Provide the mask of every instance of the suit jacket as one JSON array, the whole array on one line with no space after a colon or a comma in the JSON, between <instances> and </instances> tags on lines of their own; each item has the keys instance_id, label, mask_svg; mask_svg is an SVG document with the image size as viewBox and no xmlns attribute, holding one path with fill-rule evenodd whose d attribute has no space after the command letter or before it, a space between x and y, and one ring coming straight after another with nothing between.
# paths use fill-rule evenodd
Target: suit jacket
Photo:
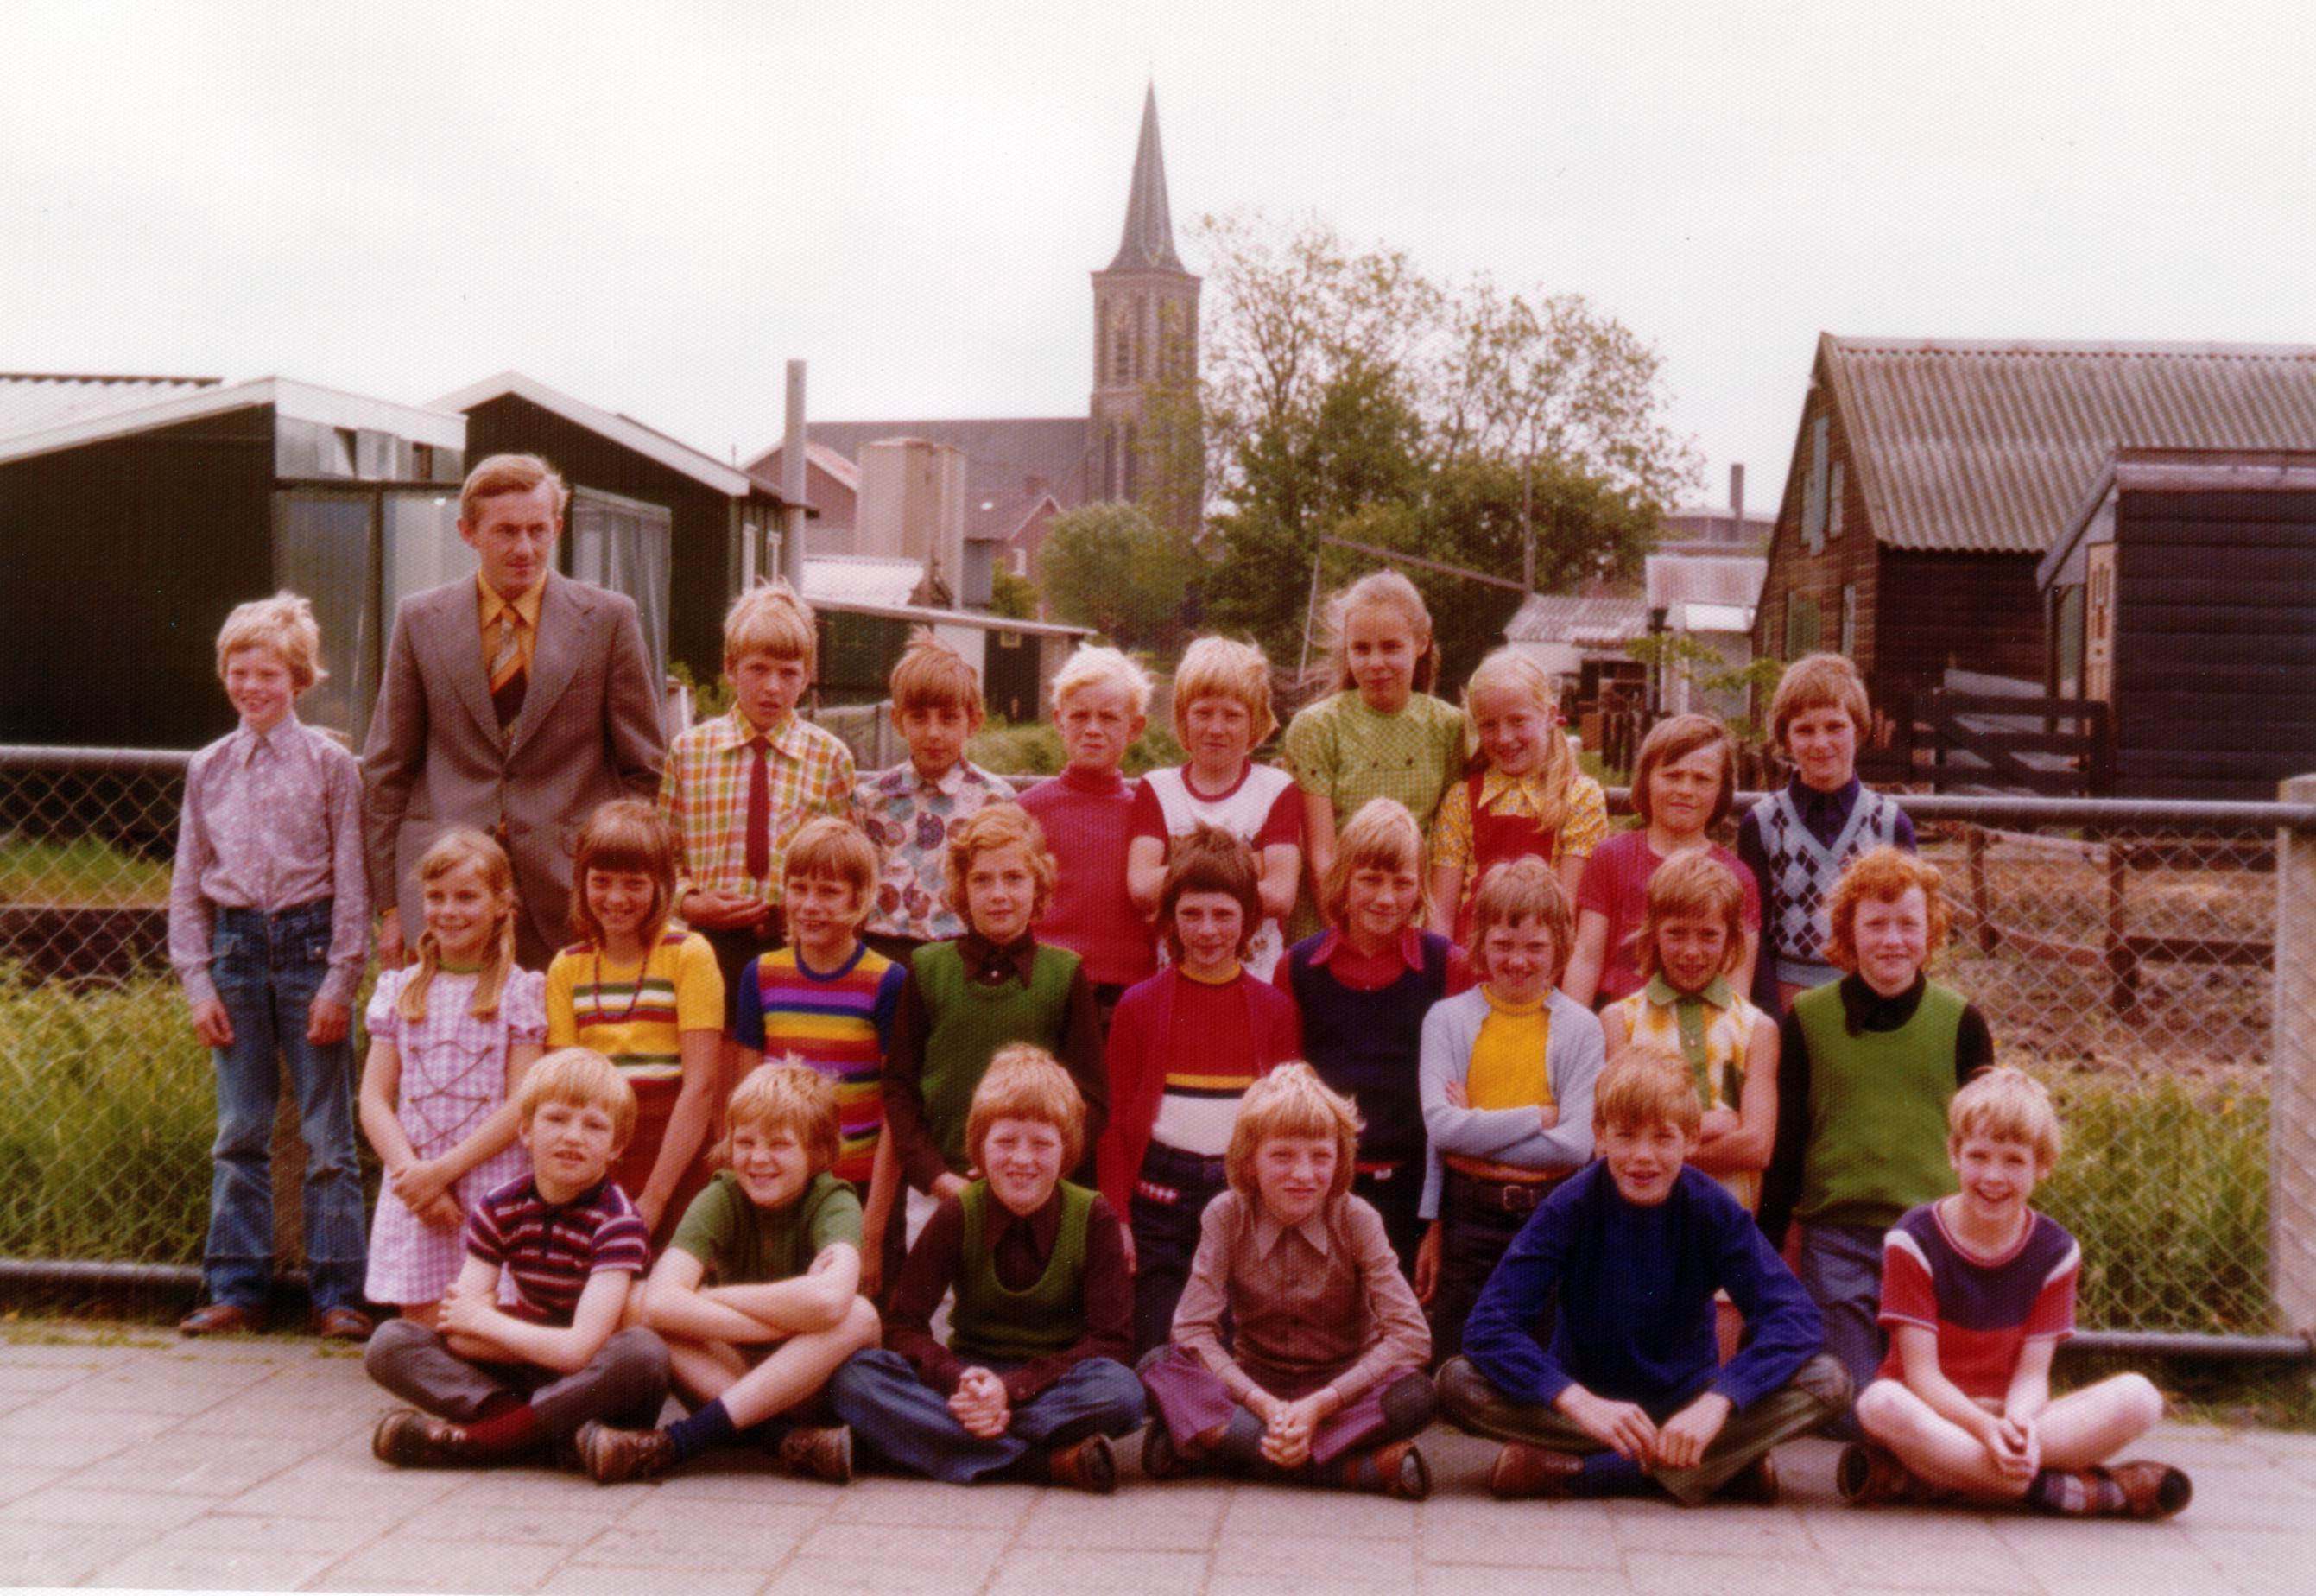
<instances>
[{"instance_id":1,"label":"suit jacket","mask_svg":"<svg viewBox=\"0 0 2316 1596\"><path fill-rule=\"evenodd\" d=\"M414 595L400 604L362 761L367 798L366 849L372 902L399 905L406 939L414 941L423 923L417 863L440 833L459 825L491 831L503 821L524 919L521 939L528 958L539 958L566 940L573 849L579 828L597 806L614 798L655 794L665 751L657 691L646 660L636 607L626 596L550 573L547 579L525 701L512 728L502 731L485 675L475 580L469 577Z\"/></svg>"}]
</instances>

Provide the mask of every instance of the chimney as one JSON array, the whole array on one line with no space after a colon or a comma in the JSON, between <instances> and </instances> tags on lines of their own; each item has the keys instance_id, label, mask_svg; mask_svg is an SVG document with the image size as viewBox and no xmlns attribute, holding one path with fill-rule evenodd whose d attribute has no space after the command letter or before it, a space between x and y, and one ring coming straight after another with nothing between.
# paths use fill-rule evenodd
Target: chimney
<instances>
[{"instance_id":1,"label":"chimney","mask_svg":"<svg viewBox=\"0 0 2316 1596\"><path fill-rule=\"evenodd\" d=\"M1730 466L1730 493L1733 537L1741 540L1745 535L1744 498L1745 468L1741 461Z\"/></svg>"},{"instance_id":2,"label":"chimney","mask_svg":"<svg viewBox=\"0 0 2316 1596\"><path fill-rule=\"evenodd\" d=\"M860 451L860 484L857 509L855 548L860 554L914 559L923 567L925 575L947 593L952 607L961 603L964 585L965 458L954 446L904 437L868 443Z\"/></svg>"}]
</instances>

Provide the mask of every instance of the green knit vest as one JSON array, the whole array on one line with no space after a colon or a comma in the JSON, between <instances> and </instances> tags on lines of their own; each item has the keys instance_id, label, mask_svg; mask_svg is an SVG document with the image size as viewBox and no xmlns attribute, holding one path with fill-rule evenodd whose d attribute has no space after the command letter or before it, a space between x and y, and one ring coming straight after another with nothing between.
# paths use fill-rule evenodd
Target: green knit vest
<instances>
[{"instance_id":1,"label":"green knit vest","mask_svg":"<svg viewBox=\"0 0 2316 1596\"><path fill-rule=\"evenodd\" d=\"M1955 1091L1955 1045L1965 1000L1936 983L1928 984L1912 1019L1894 1031L1848 1034L1838 982L1806 992L1794 1003L1810 1054L1809 1136L1796 1217L1806 1222L1884 1228L1894 1224L1908 1209L1955 1190L1957 1185L1946 1154L1947 1106Z\"/></svg>"},{"instance_id":2,"label":"green knit vest","mask_svg":"<svg viewBox=\"0 0 2316 1596\"><path fill-rule=\"evenodd\" d=\"M1053 1050L1061 1038L1078 956L1063 949L1038 946L1031 981L1025 988L1015 977L993 986L969 981L957 943L942 941L916 949L912 965L929 1021L920 1078L926 1123L951 1170L963 1172L970 1164L966 1135L970 1101L995 1051L1011 1042L1025 1041Z\"/></svg>"},{"instance_id":3,"label":"green knit vest","mask_svg":"<svg viewBox=\"0 0 2316 1596\"><path fill-rule=\"evenodd\" d=\"M1058 1184L1063 1208L1055 1246L1043 1274L1028 1290L1011 1291L999 1280L986 1227L993 1199L985 1181L975 1181L960 1195L964 1224L952 1316L953 1351L971 1363L1016 1363L1066 1349L1083 1334L1087 1242L1093 1192L1066 1181Z\"/></svg>"}]
</instances>

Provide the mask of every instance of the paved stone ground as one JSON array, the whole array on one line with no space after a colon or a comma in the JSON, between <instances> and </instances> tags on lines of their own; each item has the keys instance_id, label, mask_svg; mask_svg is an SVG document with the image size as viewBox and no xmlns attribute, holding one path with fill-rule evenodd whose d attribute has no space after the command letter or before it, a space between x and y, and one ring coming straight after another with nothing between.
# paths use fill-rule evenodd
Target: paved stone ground
<instances>
[{"instance_id":1,"label":"paved stone ground","mask_svg":"<svg viewBox=\"0 0 2316 1596\"><path fill-rule=\"evenodd\" d=\"M790 1481L735 1460L656 1484L606 1489L539 1467L463 1474L391 1471L370 1458L366 1437L384 1402L352 1358L292 1336L193 1343L157 1332L16 1325L0 1343L0 1582L58 1585L549 1592L679 1589L688 1595L848 1590L1231 1595L1371 1587L1402 1592L1787 1592L1798 1590L2166 1593L2316 1590L2316 1435L2168 1426L2146 1449L2193 1470L2197 1501L2178 1520L2159 1525L2065 1522L2013 1515L1848 1510L1831 1490L1831 1445L1801 1442L1780 1453L1787 1499L1780 1507L1684 1510L1660 1502L1501 1505L1483 1494L1488 1446L1443 1431L1426 1440L1438 1488L1421 1506L1363 1496L1187 1481L1153 1486L1132 1471L1114 1498L1007 1485L966 1490L874 1476L842 1488Z\"/></svg>"}]
</instances>

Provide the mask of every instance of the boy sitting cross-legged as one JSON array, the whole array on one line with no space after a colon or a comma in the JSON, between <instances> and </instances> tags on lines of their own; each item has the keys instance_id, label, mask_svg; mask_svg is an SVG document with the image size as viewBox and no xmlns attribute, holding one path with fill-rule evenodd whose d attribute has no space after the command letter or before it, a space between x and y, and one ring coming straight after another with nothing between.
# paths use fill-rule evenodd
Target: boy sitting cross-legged
<instances>
[{"instance_id":1,"label":"boy sitting cross-legged","mask_svg":"<svg viewBox=\"0 0 2316 1596\"><path fill-rule=\"evenodd\" d=\"M648 1262L648 1242L642 1220L609 1173L636 1119L634 1093L608 1059L588 1049L567 1047L538 1061L525 1074L516 1101L532 1172L489 1191L467 1219L467 1262L439 1307L439 1329L403 1317L382 1326L369 1342L364 1363L372 1379L424 1410L396 1409L384 1415L372 1435L376 1456L397 1467L474 1467L549 1453L599 1416L645 1425L655 1419L670 1384L668 1350L651 1330L620 1326L632 1284ZM513 1287L510 1301L499 1304L502 1274Z\"/></svg>"},{"instance_id":2,"label":"boy sitting cross-legged","mask_svg":"<svg viewBox=\"0 0 2316 1596\"><path fill-rule=\"evenodd\" d=\"M1594 1130L1602 1157L1560 1185L1521 1230L1480 1297L1464 1331L1465 1355L1444 1365L1439 1381L1441 1409L1463 1428L1507 1441L1490 1476L1499 1497L1625 1494L1661 1488L1686 1505L1709 1499L1773 1502L1777 1489L1770 1449L1844 1409L1852 1388L1839 1364L1823 1353L1821 1315L1739 1203L1713 1178L1685 1165L1702 1113L1688 1064L1664 1050L1633 1048L1609 1063L1594 1100ZM1724 1289L1745 1317L1747 1342L1725 1367L1717 1363L1715 1292ZM1557 1313L1549 1345L1539 1343L1534 1327L1556 1293Z\"/></svg>"},{"instance_id":3,"label":"boy sitting cross-legged","mask_svg":"<svg viewBox=\"0 0 2316 1596\"><path fill-rule=\"evenodd\" d=\"M877 1313L860 1295L861 1211L854 1189L831 1172L839 1147L838 1090L831 1079L793 1058L756 1067L732 1094L722 1171L690 1205L644 1289L640 1320L666 1337L676 1385L685 1397L701 1404L690 1417L659 1430L619 1430L597 1421L580 1430L576 1444L588 1472L600 1485L656 1476L708 1449L742 1437L765 1444L791 1472L841 1484L851 1477L851 1441L844 1430L794 1425L788 1417L813 1400L842 1360L877 1340Z\"/></svg>"},{"instance_id":4,"label":"boy sitting cross-legged","mask_svg":"<svg viewBox=\"0 0 2316 1596\"><path fill-rule=\"evenodd\" d=\"M887 1304L886 1347L854 1354L829 1385L829 1401L867 1450L899 1468L956 1484L995 1476L1050 1481L1104 1494L1116 1487L1116 1463L1107 1437L1131 1432L1144 1414L1143 1387L1129 1367L1133 1297L1121 1225L1100 1194L1061 1179L1080 1159L1084 1106L1067 1072L1039 1048L1016 1043L999 1051L973 1094L966 1137L977 1177L940 1201L909 1254ZM929 1328L933 1313L953 1288L952 1344L943 1347Z\"/></svg>"},{"instance_id":5,"label":"boy sitting cross-legged","mask_svg":"<svg viewBox=\"0 0 2316 1596\"><path fill-rule=\"evenodd\" d=\"M1424 1369L1431 1344L1421 1314L1373 1206L1350 1190L1359 1120L1350 1099L1325 1087L1307 1064L1291 1061L1251 1086L1230 1138L1230 1187L1206 1208L1189 1282L1173 1322L1173 1340L1140 1366L1157 1413L1145 1437L1143 1471L1158 1480L1201 1467L1362 1489L1417 1501L1430 1493L1429 1467L1411 1440L1431 1421L1437 1398Z\"/></svg>"},{"instance_id":6,"label":"boy sitting cross-legged","mask_svg":"<svg viewBox=\"0 0 2316 1596\"><path fill-rule=\"evenodd\" d=\"M1890 1358L1857 1401L1857 1417L1869 1440L1845 1451L1836 1476L1844 1496L1858 1503L1952 1495L1977 1502L2017 1502L2057 1515L2164 1518L2187 1505L2192 1485L2184 1472L2154 1461L2107 1462L2161 1417L2163 1397L2143 1376L2125 1372L2053 1400L2048 1378L2056 1344L2071 1333L2081 1253L2065 1228L2026 1206L2036 1185L2052 1172L2061 1145L2060 1127L2044 1087L2014 1068L1983 1070L1956 1093L1948 1110L1948 1153L1961 1184L1959 1192L1908 1211L1886 1239L1881 1320L1893 1337Z\"/></svg>"}]
</instances>

